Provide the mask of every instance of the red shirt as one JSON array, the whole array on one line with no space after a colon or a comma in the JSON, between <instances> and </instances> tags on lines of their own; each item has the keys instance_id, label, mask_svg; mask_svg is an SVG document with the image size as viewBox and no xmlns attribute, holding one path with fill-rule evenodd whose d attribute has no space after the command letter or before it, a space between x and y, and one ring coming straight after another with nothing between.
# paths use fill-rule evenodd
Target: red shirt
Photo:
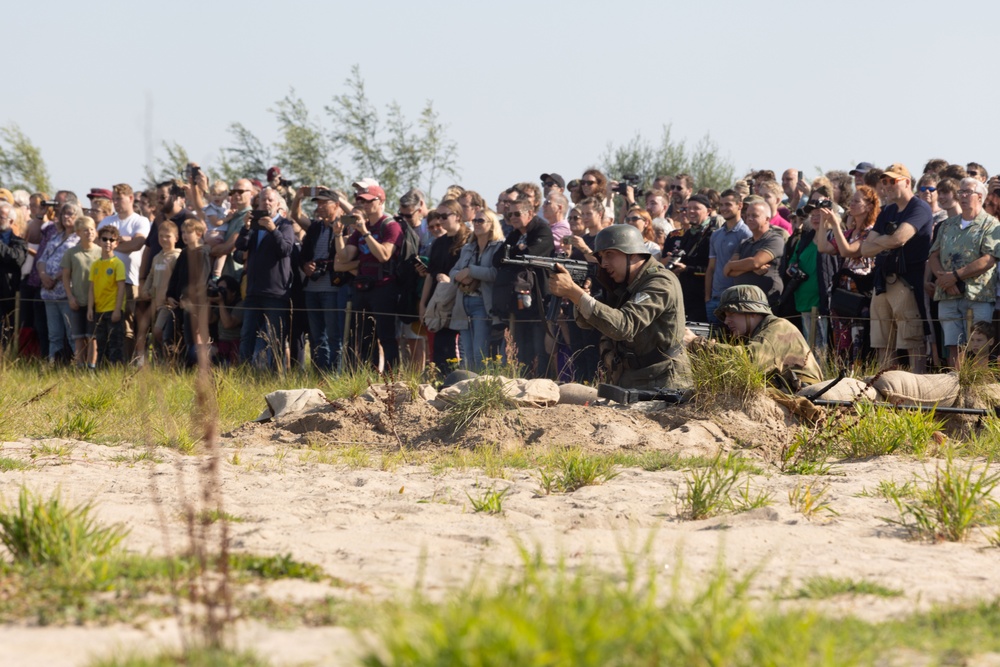
<instances>
[{"instance_id":1,"label":"red shirt","mask_svg":"<svg viewBox=\"0 0 1000 667\"><path fill-rule=\"evenodd\" d=\"M383 285L395 278L389 272L391 260L382 264L372 255L367 243L368 238L362 238L358 231L354 231L347 240L346 245L357 247L359 251L357 257L359 261L358 276L377 278L375 285ZM381 244L390 243L395 246L392 252L393 258L397 255L403 239L403 232L399 224L389 216L383 216L375 226L369 229L372 238Z\"/></svg>"}]
</instances>

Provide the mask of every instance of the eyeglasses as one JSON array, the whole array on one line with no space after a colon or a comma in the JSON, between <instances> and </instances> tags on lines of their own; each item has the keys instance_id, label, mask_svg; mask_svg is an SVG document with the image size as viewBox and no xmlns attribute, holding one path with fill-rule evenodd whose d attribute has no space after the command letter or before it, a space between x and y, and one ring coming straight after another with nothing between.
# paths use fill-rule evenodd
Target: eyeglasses
<instances>
[{"instance_id":1,"label":"eyeglasses","mask_svg":"<svg viewBox=\"0 0 1000 667\"><path fill-rule=\"evenodd\" d=\"M117 238L107 237L100 237L99 240L100 243L113 243L117 242Z\"/></svg>"},{"instance_id":2,"label":"eyeglasses","mask_svg":"<svg viewBox=\"0 0 1000 667\"><path fill-rule=\"evenodd\" d=\"M580 183L582 185L587 185L589 186L596 185L597 181L595 180L581 180Z\"/></svg>"},{"instance_id":3,"label":"eyeglasses","mask_svg":"<svg viewBox=\"0 0 1000 667\"><path fill-rule=\"evenodd\" d=\"M624 219L628 222L637 222L644 219L640 216L629 216Z\"/></svg>"},{"instance_id":4,"label":"eyeglasses","mask_svg":"<svg viewBox=\"0 0 1000 667\"><path fill-rule=\"evenodd\" d=\"M485 224L487 223L487 219L483 218L475 218L471 221L475 224Z\"/></svg>"},{"instance_id":5,"label":"eyeglasses","mask_svg":"<svg viewBox=\"0 0 1000 667\"><path fill-rule=\"evenodd\" d=\"M933 186L919 186L919 188L918 188L920 192L927 192L931 193L936 192L937 188Z\"/></svg>"},{"instance_id":6,"label":"eyeglasses","mask_svg":"<svg viewBox=\"0 0 1000 667\"><path fill-rule=\"evenodd\" d=\"M885 185L891 185L896 183L900 179L886 175L880 176L880 182Z\"/></svg>"},{"instance_id":7,"label":"eyeglasses","mask_svg":"<svg viewBox=\"0 0 1000 667\"><path fill-rule=\"evenodd\" d=\"M975 190L962 189L957 191L957 195L961 197L966 196L964 197L970 196L974 194L978 194Z\"/></svg>"},{"instance_id":8,"label":"eyeglasses","mask_svg":"<svg viewBox=\"0 0 1000 667\"><path fill-rule=\"evenodd\" d=\"M669 190L674 191L683 191L683 186L679 185L671 185L670 187L669 185Z\"/></svg>"}]
</instances>

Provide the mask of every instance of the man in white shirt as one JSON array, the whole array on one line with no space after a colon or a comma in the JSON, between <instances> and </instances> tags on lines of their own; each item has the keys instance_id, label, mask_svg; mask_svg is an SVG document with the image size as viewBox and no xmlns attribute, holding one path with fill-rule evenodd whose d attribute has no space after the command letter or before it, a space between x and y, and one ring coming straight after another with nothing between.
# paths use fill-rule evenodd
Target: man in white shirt
<instances>
[{"instance_id":1,"label":"man in white shirt","mask_svg":"<svg viewBox=\"0 0 1000 667\"><path fill-rule=\"evenodd\" d=\"M138 293L139 273L143 250L150 231L150 221L134 211L134 194L130 185L124 183L113 186L113 197L112 202L116 212L102 220L97 231L109 225L114 225L119 231L120 241L114 255L123 262L126 271L125 346L126 359L130 359L134 351L135 343L134 337L135 299Z\"/></svg>"}]
</instances>

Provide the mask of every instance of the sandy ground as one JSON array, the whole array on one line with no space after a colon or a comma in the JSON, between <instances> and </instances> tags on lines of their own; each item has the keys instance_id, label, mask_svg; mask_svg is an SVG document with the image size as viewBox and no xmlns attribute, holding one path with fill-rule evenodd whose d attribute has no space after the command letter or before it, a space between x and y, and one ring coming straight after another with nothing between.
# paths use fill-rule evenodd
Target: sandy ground
<instances>
[{"instance_id":1,"label":"sandy ground","mask_svg":"<svg viewBox=\"0 0 1000 667\"><path fill-rule=\"evenodd\" d=\"M223 463L225 510L246 520L230 525L234 548L262 554L293 554L296 559L312 562L348 585L344 589L288 580L270 586L268 595L301 599L328 594L377 598L405 594L420 580L430 596L465 588L474 574L488 579L512 573L519 563L518 544L541 549L549 561L562 557L569 566L620 570L623 554L638 555L650 539L649 557L663 576L665 588L679 566L693 584L723 560L729 569L742 574L760 568L754 584L762 597L795 590L807 577L830 576L863 579L905 591L899 598L847 597L819 603L819 609L880 620L934 605L1000 597L999 552L978 532L965 544L928 544L908 541L902 531L880 519L897 513L884 499L859 495L882 480L905 481L932 471L936 463L888 457L836 466L840 474L819 479L836 514L823 513L809 520L791 508L788 491L813 479L772 473L751 477L751 488L773 492L771 507L699 521L679 520L675 495L685 476L681 472L626 469L609 482L562 495L542 495L536 472L512 470L506 480L491 480L478 470L435 472L425 466L404 465L390 472L306 462L303 443L280 432L243 434L223 440L228 458L239 445L239 463ZM71 500L95 500L102 520L123 522L132 530L125 545L136 552L164 552L164 530L152 499L153 480L165 495L176 497L179 474L193 485L200 458L161 450L162 462L128 465L110 460L128 449L76 442L70 458L45 460L31 470L0 474L0 495L12 499L22 483L47 495L59 486ZM119 648L177 644L174 624L158 622L101 628L0 626L0 665L77 666ZM239 645L255 648L278 664L352 665L360 641L344 628L277 630L246 622L239 627ZM694 446L712 436L709 427L695 425L674 430L642 417L641 431L647 436L659 429L662 448ZM491 486L510 489L501 515L476 514L469 500ZM183 525L174 499L168 529L173 545L183 545ZM30 442L4 443L4 456L27 456Z\"/></svg>"}]
</instances>

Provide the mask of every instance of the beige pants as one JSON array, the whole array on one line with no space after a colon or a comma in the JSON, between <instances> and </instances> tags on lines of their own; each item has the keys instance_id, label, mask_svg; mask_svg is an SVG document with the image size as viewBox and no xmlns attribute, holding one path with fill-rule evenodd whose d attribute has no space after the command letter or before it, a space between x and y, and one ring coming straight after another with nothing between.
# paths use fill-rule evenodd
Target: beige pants
<instances>
[{"instance_id":1,"label":"beige pants","mask_svg":"<svg viewBox=\"0 0 1000 667\"><path fill-rule=\"evenodd\" d=\"M900 279L894 283L887 285L887 291L872 298L870 309L871 323L871 347L876 348L884 348L912 350L922 348L924 344L923 323L913 291Z\"/></svg>"}]
</instances>

